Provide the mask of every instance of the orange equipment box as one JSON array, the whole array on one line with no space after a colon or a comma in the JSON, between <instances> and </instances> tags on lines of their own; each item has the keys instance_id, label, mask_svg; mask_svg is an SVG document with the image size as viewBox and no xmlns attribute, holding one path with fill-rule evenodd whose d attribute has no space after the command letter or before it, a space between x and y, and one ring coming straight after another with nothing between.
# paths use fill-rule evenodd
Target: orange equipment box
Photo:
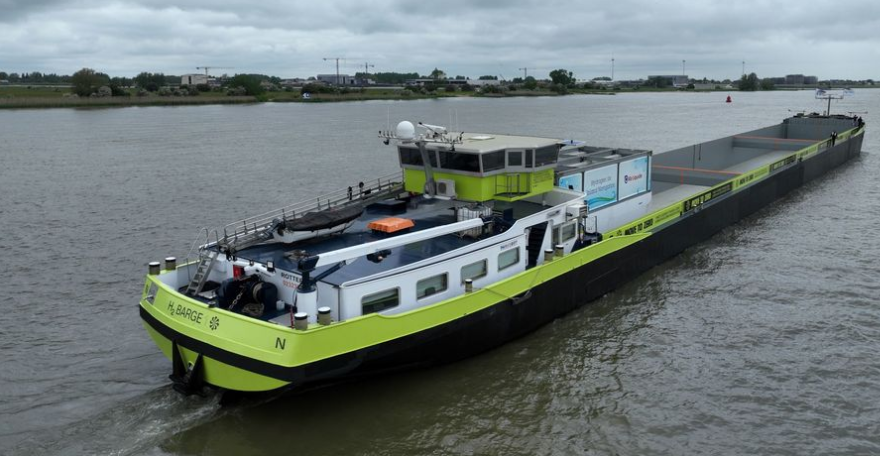
<instances>
[{"instance_id":1,"label":"orange equipment box","mask_svg":"<svg viewBox=\"0 0 880 456\"><path fill-rule=\"evenodd\" d=\"M394 217L387 218L376 220L369 223L367 227L372 230L387 233L392 233L411 228L414 226L414 222L410 219Z\"/></svg>"}]
</instances>

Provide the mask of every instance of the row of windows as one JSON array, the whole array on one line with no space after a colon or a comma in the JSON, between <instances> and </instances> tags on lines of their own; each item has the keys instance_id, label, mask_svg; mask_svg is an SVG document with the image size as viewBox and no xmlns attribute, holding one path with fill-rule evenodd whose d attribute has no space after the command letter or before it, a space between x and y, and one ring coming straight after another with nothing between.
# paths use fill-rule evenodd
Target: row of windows
<instances>
[{"instance_id":1,"label":"row of windows","mask_svg":"<svg viewBox=\"0 0 880 456\"><path fill-rule=\"evenodd\" d=\"M402 165L406 165L423 166L423 162L420 151L418 149L405 147L399 147L400 161ZM437 167L436 156L432 151L428 151L429 160L432 167Z\"/></svg>"},{"instance_id":2,"label":"row of windows","mask_svg":"<svg viewBox=\"0 0 880 456\"><path fill-rule=\"evenodd\" d=\"M398 306L400 301L400 288L394 288L363 296L362 301L362 315L378 312ZM448 273L443 273L417 281L416 292L417 299L422 299L448 290ZM486 276L488 272L488 262L484 259L461 267L461 284L467 279L476 280ZM498 256L498 272L519 264L520 258L520 248L516 248L502 252Z\"/></svg>"},{"instance_id":3,"label":"row of windows","mask_svg":"<svg viewBox=\"0 0 880 456\"><path fill-rule=\"evenodd\" d=\"M428 151L429 160L432 167L438 167L438 160L439 155L439 168L479 173L481 169L480 163L482 159L482 173L505 169L505 151L500 151L478 154L447 151ZM558 150L557 146L549 146L533 150L529 149L524 151L507 151L507 166L532 168L555 164L557 160ZM423 166L423 161L419 149L408 147L399 147L400 161L402 165Z\"/></svg>"}]
</instances>

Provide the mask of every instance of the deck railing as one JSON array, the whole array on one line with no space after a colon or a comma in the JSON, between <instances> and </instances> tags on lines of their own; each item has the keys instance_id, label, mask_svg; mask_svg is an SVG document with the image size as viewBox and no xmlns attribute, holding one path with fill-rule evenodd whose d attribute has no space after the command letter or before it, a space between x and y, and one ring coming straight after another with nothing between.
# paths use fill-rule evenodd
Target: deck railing
<instances>
[{"instance_id":1,"label":"deck railing","mask_svg":"<svg viewBox=\"0 0 880 456\"><path fill-rule=\"evenodd\" d=\"M284 222L291 221L310 213L357 204L366 204L395 196L403 191L403 172L398 172L373 180L361 182L353 186L290 205L229 224L222 228L222 236L217 244L221 247L233 250L240 249L261 241L264 233L278 222Z\"/></svg>"},{"instance_id":2,"label":"deck railing","mask_svg":"<svg viewBox=\"0 0 880 456\"><path fill-rule=\"evenodd\" d=\"M530 192L530 175L527 173L509 173L505 174L500 174L495 176L495 193L499 195L518 195L525 194Z\"/></svg>"}]
</instances>

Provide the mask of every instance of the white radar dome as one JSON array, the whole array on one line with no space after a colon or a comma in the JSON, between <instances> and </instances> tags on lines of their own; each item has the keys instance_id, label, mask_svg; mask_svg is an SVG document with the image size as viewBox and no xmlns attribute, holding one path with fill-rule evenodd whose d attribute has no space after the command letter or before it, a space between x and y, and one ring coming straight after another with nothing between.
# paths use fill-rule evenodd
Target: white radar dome
<instances>
[{"instance_id":1,"label":"white radar dome","mask_svg":"<svg viewBox=\"0 0 880 456\"><path fill-rule=\"evenodd\" d=\"M400 139L405 140L409 140L414 139L415 135L415 127L411 122L407 121L401 121L396 128L396 136Z\"/></svg>"}]
</instances>

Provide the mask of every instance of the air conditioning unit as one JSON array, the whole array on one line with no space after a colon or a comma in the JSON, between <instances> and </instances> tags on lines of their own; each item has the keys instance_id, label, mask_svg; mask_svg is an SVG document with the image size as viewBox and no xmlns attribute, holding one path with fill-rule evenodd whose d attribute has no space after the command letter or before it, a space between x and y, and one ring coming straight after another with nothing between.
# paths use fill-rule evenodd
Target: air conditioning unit
<instances>
[{"instance_id":1,"label":"air conditioning unit","mask_svg":"<svg viewBox=\"0 0 880 456\"><path fill-rule=\"evenodd\" d=\"M456 194L455 189L455 181L450 179L437 179L436 182L437 195L442 197L455 198Z\"/></svg>"},{"instance_id":2,"label":"air conditioning unit","mask_svg":"<svg viewBox=\"0 0 880 456\"><path fill-rule=\"evenodd\" d=\"M566 220L571 220L575 218L585 218L588 214L588 205L584 204L575 204L566 207Z\"/></svg>"}]
</instances>

